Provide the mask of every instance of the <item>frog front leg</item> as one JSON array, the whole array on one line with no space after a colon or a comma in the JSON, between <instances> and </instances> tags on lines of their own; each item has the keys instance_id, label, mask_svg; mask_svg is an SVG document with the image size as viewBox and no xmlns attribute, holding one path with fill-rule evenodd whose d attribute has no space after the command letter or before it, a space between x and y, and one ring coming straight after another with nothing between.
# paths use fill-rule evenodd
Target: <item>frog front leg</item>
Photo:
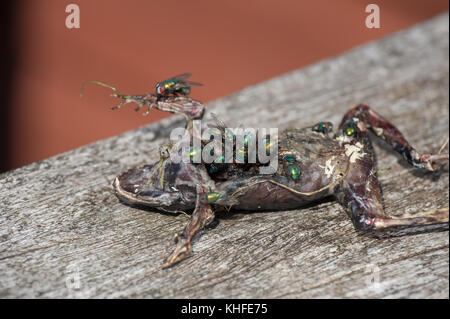
<instances>
[{"instance_id":1,"label":"frog front leg","mask_svg":"<svg viewBox=\"0 0 450 319\"><path fill-rule=\"evenodd\" d=\"M399 214L394 217L386 214L383 208L381 191L376 172L373 150L369 141L367 129L371 129L378 136L384 140L405 157L411 165L430 171L434 171L448 161L448 154L427 154L421 155L410 145L397 128L366 105L358 105L350 110L345 116L340 126L340 130L337 136L346 150L346 155L350 157L351 168L346 176L335 188L335 194L338 200L347 210L356 228L364 230L379 230L396 226L415 226L449 222L449 211L448 207L417 214Z\"/></svg>"},{"instance_id":2,"label":"frog front leg","mask_svg":"<svg viewBox=\"0 0 450 319\"><path fill-rule=\"evenodd\" d=\"M131 204L143 205L167 212L181 212L195 208L188 223L181 234L175 236L174 240L170 241L170 254L164 261L163 268L168 267L188 257L192 251L191 240L198 231L213 221L214 215L210 205L211 200L217 193L209 192L215 188L213 181L209 177L203 165L195 165L191 163L172 163L169 157L159 162L164 165L155 164L151 165L145 165L130 169L117 177L114 182L114 188L119 199L124 202ZM162 168L164 174L160 174ZM160 179L164 176L164 180Z\"/></svg>"},{"instance_id":3,"label":"frog front leg","mask_svg":"<svg viewBox=\"0 0 450 319\"><path fill-rule=\"evenodd\" d=\"M176 114L181 114L187 119L186 127L191 134L192 134L193 121L202 119L205 109L204 104L191 98L184 96L180 96L158 97L152 94L134 95L126 95L118 93L115 93L111 95L123 100L121 103L115 106L111 107L112 111L118 109L129 103L133 103L138 104L134 111L138 111L145 106L147 107L143 114L144 116L148 115L153 107L159 110Z\"/></svg>"},{"instance_id":4,"label":"frog front leg","mask_svg":"<svg viewBox=\"0 0 450 319\"><path fill-rule=\"evenodd\" d=\"M165 259L162 267L165 268L169 267L185 259L191 255L192 250L191 241L194 235L200 230L209 224L214 220L214 214L207 200L207 191L204 187L198 186L197 189L197 196L195 209L188 223L181 234L177 235L170 244L174 246L171 250L169 254Z\"/></svg>"}]
</instances>

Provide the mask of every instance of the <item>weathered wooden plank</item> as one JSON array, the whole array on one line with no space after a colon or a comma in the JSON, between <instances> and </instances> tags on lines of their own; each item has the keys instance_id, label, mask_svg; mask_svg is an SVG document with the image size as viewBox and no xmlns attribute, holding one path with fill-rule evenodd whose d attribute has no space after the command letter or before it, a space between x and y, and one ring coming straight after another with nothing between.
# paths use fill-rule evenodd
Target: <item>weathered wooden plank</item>
<instances>
[{"instance_id":1,"label":"weathered wooden plank","mask_svg":"<svg viewBox=\"0 0 450 319\"><path fill-rule=\"evenodd\" d=\"M183 228L187 217L140 210L120 204L112 192L111 182L116 174L132 166L158 160L157 148L169 135L170 130L185 123L180 117L173 117L0 175L0 297L152 297L156 298L255 297L418 297L449 298L449 238L447 225L404 236L377 238L357 233L341 207L335 202L325 202L313 207L293 211L220 214L220 223L215 229L206 231L195 241L193 257L168 270L161 270L161 253L168 239ZM336 124L349 107L360 102L368 103L398 126L419 150L436 151L449 134L449 66L448 13L430 21L385 39L356 49L346 54L264 82L208 104L208 109L229 124L243 124L249 127L298 127L329 119ZM434 174L425 174L409 167L387 149L376 144L380 168L392 168L381 176L387 212L422 211L449 205L449 170Z\"/></svg>"}]
</instances>

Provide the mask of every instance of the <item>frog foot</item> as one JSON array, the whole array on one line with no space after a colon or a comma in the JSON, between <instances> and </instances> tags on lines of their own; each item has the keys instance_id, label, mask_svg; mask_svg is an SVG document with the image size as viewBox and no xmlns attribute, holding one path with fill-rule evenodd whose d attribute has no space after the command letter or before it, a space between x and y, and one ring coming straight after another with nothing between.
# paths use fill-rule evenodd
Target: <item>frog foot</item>
<instances>
[{"instance_id":1,"label":"frog foot","mask_svg":"<svg viewBox=\"0 0 450 319\"><path fill-rule=\"evenodd\" d=\"M449 159L449 154L423 154L420 158L420 162L424 164L426 169L429 171L434 171L438 169L447 163L448 163Z\"/></svg>"},{"instance_id":2,"label":"frog foot","mask_svg":"<svg viewBox=\"0 0 450 319\"><path fill-rule=\"evenodd\" d=\"M166 257L162 266L162 268L167 268L187 258L191 255L192 250L192 246L191 245L190 240L186 239L181 236L177 235L171 244L176 246L172 249L172 250L170 254Z\"/></svg>"}]
</instances>

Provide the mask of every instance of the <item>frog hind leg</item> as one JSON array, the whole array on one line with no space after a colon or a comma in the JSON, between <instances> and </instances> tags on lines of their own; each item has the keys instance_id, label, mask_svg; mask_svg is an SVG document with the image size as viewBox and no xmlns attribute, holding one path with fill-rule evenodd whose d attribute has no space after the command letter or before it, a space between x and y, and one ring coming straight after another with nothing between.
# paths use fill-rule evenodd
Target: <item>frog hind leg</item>
<instances>
[{"instance_id":1,"label":"frog hind leg","mask_svg":"<svg viewBox=\"0 0 450 319\"><path fill-rule=\"evenodd\" d=\"M436 154L421 154L408 142L400 131L391 123L376 112L369 106L364 104L359 104L350 109L344 116L339 128L341 131L351 122L356 120L359 129L362 131L369 129L377 136L393 147L393 149L399 153L413 166L430 171L434 171L447 164L449 159L449 154L441 154L442 149Z\"/></svg>"},{"instance_id":2,"label":"frog hind leg","mask_svg":"<svg viewBox=\"0 0 450 319\"><path fill-rule=\"evenodd\" d=\"M447 207L420 213L408 214L410 213L388 214L384 211L381 198L381 190L377 178L375 174L370 174L363 182L359 181L345 179L335 189L335 195L337 199L346 210L356 229L361 230L381 230L389 228L402 226L409 227L444 223L448 223L449 219L449 208Z\"/></svg>"},{"instance_id":3,"label":"frog hind leg","mask_svg":"<svg viewBox=\"0 0 450 319\"><path fill-rule=\"evenodd\" d=\"M367 106L359 105L350 110L344 117L340 129L344 129L350 121L357 122L359 131L358 138L365 144L363 155L355 160L345 177L334 189L335 197L344 206L353 222L355 228L362 230L379 230L399 226L417 226L449 222L449 216L448 207L421 213L409 214L404 213L387 215L382 204L382 194L377 175L377 171L374 162L374 157L371 148L367 146L368 140L366 128L372 128L381 137L407 158L411 160L411 164L426 170L432 170L437 169L436 162L426 160L430 158L419 155L412 146L408 143L399 130Z\"/></svg>"},{"instance_id":4,"label":"frog hind leg","mask_svg":"<svg viewBox=\"0 0 450 319\"><path fill-rule=\"evenodd\" d=\"M194 235L201 229L211 223L214 219L214 213L206 200L206 193L205 189L198 185L197 190L196 206L188 223L181 234L177 234L169 244L169 254L164 260L162 268L168 268L189 257L192 251L191 241Z\"/></svg>"}]
</instances>

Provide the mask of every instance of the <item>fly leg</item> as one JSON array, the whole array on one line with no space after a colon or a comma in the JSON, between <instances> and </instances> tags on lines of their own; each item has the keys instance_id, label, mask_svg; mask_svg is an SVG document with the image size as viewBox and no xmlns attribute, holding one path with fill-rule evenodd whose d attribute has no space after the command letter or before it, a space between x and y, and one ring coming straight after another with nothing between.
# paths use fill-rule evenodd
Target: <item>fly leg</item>
<instances>
[{"instance_id":1,"label":"fly leg","mask_svg":"<svg viewBox=\"0 0 450 319\"><path fill-rule=\"evenodd\" d=\"M441 154L441 150L438 154L421 154L413 147L412 147L397 128L367 105L361 104L350 109L344 117L340 125L341 130L347 126L351 122L355 122L361 132L370 129L376 135L388 144L392 146L394 150L401 154L411 165L430 171L434 171L449 162L449 154Z\"/></svg>"},{"instance_id":2,"label":"fly leg","mask_svg":"<svg viewBox=\"0 0 450 319\"><path fill-rule=\"evenodd\" d=\"M165 258L164 263L161 267L165 268L169 267L189 257L192 251L191 241L194 235L201 229L211 223L214 219L214 214L206 199L206 192L202 187L198 186L197 189L197 197L195 209L188 223L181 234L175 236L171 245L175 247L171 251L167 258Z\"/></svg>"}]
</instances>

